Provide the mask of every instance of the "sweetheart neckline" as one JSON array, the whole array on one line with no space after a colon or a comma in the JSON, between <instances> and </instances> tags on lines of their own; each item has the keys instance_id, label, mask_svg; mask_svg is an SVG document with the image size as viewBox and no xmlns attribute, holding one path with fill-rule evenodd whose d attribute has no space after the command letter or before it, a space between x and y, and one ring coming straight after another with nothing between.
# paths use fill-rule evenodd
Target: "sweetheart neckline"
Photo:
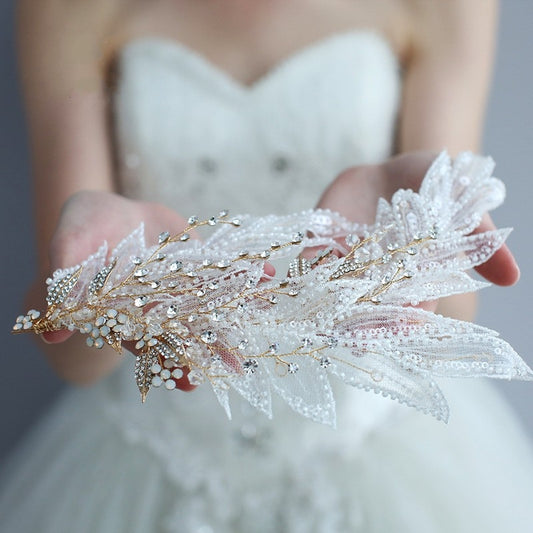
<instances>
[{"instance_id":1,"label":"sweetheart neckline","mask_svg":"<svg viewBox=\"0 0 533 533\"><path fill-rule=\"evenodd\" d=\"M163 36L154 36L148 35L132 38L123 45L118 53L119 61L133 48L147 46L162 46L172 53L201 68L233 90L243 95L251 95L267 85L284 71L293 67L306 58L339 43L352 40L371 39L387 49L388 53L393 57L398 65L398 59L390 43L382 33L369 29L355 29L347 31L330 34L295 50L276 63L268 70L250 83L241 82L231 74L208 59L205 55L175 39Z\"/></svg>"}]
</instances>

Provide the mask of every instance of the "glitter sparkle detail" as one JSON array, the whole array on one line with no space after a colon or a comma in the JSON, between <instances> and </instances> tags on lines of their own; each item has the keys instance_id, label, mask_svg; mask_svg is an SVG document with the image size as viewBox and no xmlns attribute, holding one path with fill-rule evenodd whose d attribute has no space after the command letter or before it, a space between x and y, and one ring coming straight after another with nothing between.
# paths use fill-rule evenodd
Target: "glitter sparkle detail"
<instances>
[{"instance_id":1,"label":"glitter sparkle detail","mask_svg":"<svg viewBox=\"0 0 533 533\"><path fill-rule=\"evenodd\" d=\"M174 391L179 380L186 379L193 385L212 386L223 407L228 410L227 391L231 387L253 405L270 416L270 392L277 392L296 412L320 422L335 425L335 403L328 379L337 378L352 386L382 394L441 419L448 419L448 404L434 381L440 377L483 377L532 379L532 371L495 331L407 306L453 294L475 291L485 285L469 277L468 270L487 261L506 239L508 229L472 234L484 212L500 205L504 198L503 184L492 176L493 161L464 152L452 162L446 154L440 154L428 172L419 191L397 190L390 204L381 200L373 226L357 225L330 211L311 211L285 216L252 217L244 215L229 219L227 210L204 220L192 215L183 231L175 236L162 230L154 246L146 247L142 227L134 231L108 255L105 246L78 266L56 271L48 281L47 312L31 310L17 318L12 331L40 333L68 328L86 336L87 345L100 349L108 345L120 352L126 340L136 346L135 379L144 402L152 386ZM289 273L281 271L279 279L265 276L266 262L289 264ZM213 232L202 243L192 238L200 226ZM303 248L321 249L313 258L301 258Z\"/></svg>"}]
</instances>

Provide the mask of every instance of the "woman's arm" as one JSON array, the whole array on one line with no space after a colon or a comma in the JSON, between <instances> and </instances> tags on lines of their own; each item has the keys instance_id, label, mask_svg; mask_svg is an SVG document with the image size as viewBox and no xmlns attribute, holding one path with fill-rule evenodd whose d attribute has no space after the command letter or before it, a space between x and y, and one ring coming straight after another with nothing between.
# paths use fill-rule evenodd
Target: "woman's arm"
<instances>
[{"instance_id":1,"label":"woman's arm","mask_svg":"<svg viewBox=\"0 0 533 533\"><path fill-rule=\"evenodd\" d=\"M34 184L34 207L39 266L39 274L27 297L30 307L41 308L45 300L44 280L54 269L74 265L84 259L106 240L112 246L144 220L147 224L147 236L154 237L161 229L178 230L183 221L168 209L125 199L113 193L111 142L108 124L104 45L118 9L118 0L85 0L74 2L63 0L18 0L18 37L20 74L26 107L31 147ZM111 371L121 359L109 348L98 350L87 347L81 337L64 331L45 335L47 357L59 376L79 384L91 383Z\"/></svg>"},{"instance_id":2,"label":"woman's arm","mask_svg":"<svg viewBox=\"0 0 533 533\"><path fill-rule=\"evenodd\" d=\"M439 151L445 148L453 155L465 150L479 151L481 143L494 54L498 7L496 0L449 0L445 2L428 2L424 0L409 1L411 28L411 36L404 81L403 99L399 121L398 149L400 153L421 150ZM493 282L505 285L514 283L518 279L519 271L508 249L504 247L493 259L489 265L478 269ZM441 313L465 319L473 319L476 306L476 294L465 294L441 300L438 309ZM479 231L485 231L494 227L487 214Z\"/></svg>"},{"instance_id":3,"label":"woman's arm","mask_svg":"<svg viewBox=\"0 0 533 533\"><path fill-rule=\"evenodd\" d=\"M113 188L109 135L106 125L106 100L102 50L105 15L99 7L100 1L69 2L64 0L18 0L18 44L20 77L25 103L32 158L34 205L39 266L42 274L49 273L49 244L56 228L62 207L67 199L79 190L95 190L111 192Z\"/></svg>"},{"instance_id":4,"label":"woman's arm","mask_svg":"<svg viewBox=\"0 0 533 533\"><path fill-rule=\"evenodd\" d=\"M399 187L417 189L433 157L445 147L453 156L463 150L478 150L482 133L483 122L492 64L497 9L496 0L451 0L443 2L432 2L425 0L405 1L407 8L398 26L405 28L403 42L404 75L403 96L399 120L397 149L400 154L381 165L357 167L343 172L324 193L319 205L339 211L349 218L363 222L373 222L378 197L390 198ZM477 269L481 274L494 283L507 286L517 281L519 274L518 268L508 248L504 246L488 262ZM473 319L477 299L474 293L442 299L439 303L438 312L463 319ZM487 214L477 231L486 231L494 227Z\"/></svg>"},{"instance_id":5,"label":"woman's arm","mask_svg":"<svg viewBox=\"0 0 533 533\"><path fill-rule=\"evenodd\" d=\"M497 0L448 0L444 2L428 2L424 0L410 1L410 23L408 51L405 60L405 71L401 112L399 119L398 151L428 150L439 151L445 148L453 155L464 150L478 151L481 143L483 124L492 68L497 20Z\"/></svg>"},{"instance_id":6,"label":"woman's arm","mask_svg":"<svg viewBox=\"0 0 533 533\"><path fill-rule=\"evenodd\" d=\"M72 3L60 0L18 0L18 42L20 78L24 97L32 157L33 197L39 274L28 296L28 304L37 308L42 307L44 300L44 280L54 268L75 264L77 258L69 256L68 244L57 238L55 246L51 249L50 244L60 218L61 210L68 198L82 190L111 192L113 188L108 134L105 122L106 102L98 35L102 30L95 12L91 11L89 2ZM103 352L89 353L88 347L84 347L80 339L72 338L65 342L47 346L45 351L52 366L62 378L80 383L89 382L112 369L119 359ZM49 338L49 342L59 341L67 335L57 335Z\"/></svg>"}]
</instances>

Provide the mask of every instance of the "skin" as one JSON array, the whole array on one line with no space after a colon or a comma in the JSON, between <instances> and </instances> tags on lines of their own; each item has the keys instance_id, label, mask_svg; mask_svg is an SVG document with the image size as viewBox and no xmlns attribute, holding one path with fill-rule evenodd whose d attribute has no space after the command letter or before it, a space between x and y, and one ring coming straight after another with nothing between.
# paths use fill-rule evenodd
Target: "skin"
<instances>
[{"instance_id":1,"label":"skin","mask_svg":"<svg viewBox=\"0 0 533 533\"><path fill-rule=\"evenodd\" d=\"M497 8L494 0L449 0L441 3L424 0L330 0L304 0L251 2L247 0L206 1L180 0L39 0L18 0L18 35L20 74L29 125L34 181L34 208L38 248L39 274L27 297L27 306L40 308L44 299L44 280L54 269L78 263L106 239L111 248L144 219L149 239L164 229L177 231L184 225L181 216L165 207L124 198L117 194L108 98L112 83L110 73L118 52L124 43L139 36L156 35L179 41L200 54L243 85L252 84L289 55L329 35L358 28L379 30L389 41L403 66L404 88L399 120L396 150L403 154L380 165L349 168L332 181L318 204L337 211L356 221L371 221L378 196L389 198L398 187L417 188L435 152L445 147L453 154L465 149L478 150L491 69ZM98 351L86 347L81 337L61 332L45 335L47 358L60 376L79 385L90 384L111 372L120 360L110 348ZM503 286L516 282L520 272L506 246L478 270L488 279ZM472 319L476 300L471 294L440 302L438 311L461 318ZM479 231L494 227L487 215Z\"/></svg>"}]
</instances>

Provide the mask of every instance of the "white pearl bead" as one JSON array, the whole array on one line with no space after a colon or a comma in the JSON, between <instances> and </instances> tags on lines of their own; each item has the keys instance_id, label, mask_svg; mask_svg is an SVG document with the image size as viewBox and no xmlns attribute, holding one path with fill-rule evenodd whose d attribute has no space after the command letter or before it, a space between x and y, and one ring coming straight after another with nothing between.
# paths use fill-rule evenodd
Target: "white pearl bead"
<instances>
[{"instance_id":1,"label":"white pearl bead","mask_svg":"<svg viewBox=\"0 0 533 533\"><path fill-rule=\"evenodd\" d=\"M178 379L182 378L183 376L183 370L180 368L175 368L172 372L172 377Z\"/></svg>"},{"instance_id":2,"label":"white pearl bead","mask_svg":"<svg viewBox=\"0 0 533 533\"><path fill-rule=\"evenodd\" d=\"M160 372L161 377L165 380L170 378L171 374L169 370L167 369L165 369Z\"/></svg>"},{"instance_id":3,"label":"white pearl bead","mask_svg":"<svg viewBox=\"0 0 533 533\"><path fill-rule=\"evenodd\" d=\"M171 380L167 380L166 382L165 380L165 388L169 390L172 390L176 388L176 384L175 381Z\"/></svg>"},{"instance_id":4,"label":"white pearl bead","mask_svg":"<svg viewBox=\"0 0 533 533\"><path fill-rule=\"evenodd\" d=\"M161 367L158 363L154 363L151 367L150 369L152 373L157 374L159 374L161 371Z\"/></svg>"},{"instance_id":5,"label":"white pearl bead","mask_svg":"<svg viewBox=\"0 0 533 533\"><path fill-rule=\"evenodd\" d=\"M152 386L156 387L160 387L163 382L160 376L154 376L152 379L152 383L151 381Z\"/></svg>"},{"instance_id":6,"label":"white pearl bead","mask_svg":"<svg viewBox=\"0 0 533 533\"><path fill-rule=\"evenodd\" d=\"M101 349L104 345L104 340L100 337L94 341L94 346L99 349Z\"/></svg>"}]
</instances>

